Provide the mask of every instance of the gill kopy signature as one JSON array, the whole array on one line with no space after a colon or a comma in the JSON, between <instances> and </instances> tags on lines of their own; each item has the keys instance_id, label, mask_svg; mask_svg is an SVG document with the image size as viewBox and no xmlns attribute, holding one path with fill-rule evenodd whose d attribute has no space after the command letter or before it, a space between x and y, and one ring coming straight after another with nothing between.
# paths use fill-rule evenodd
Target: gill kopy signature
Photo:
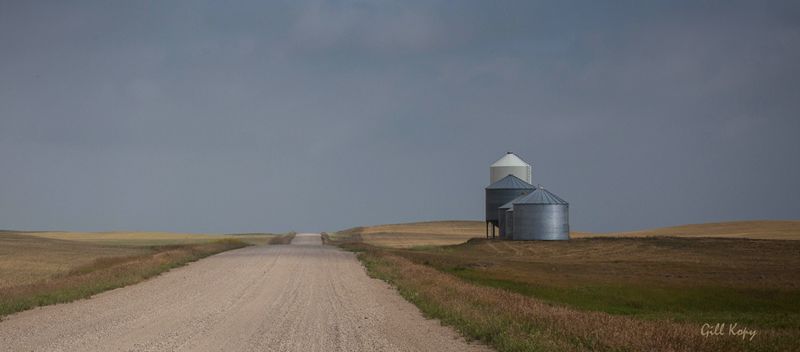
<instances>
[{"instance_id":1,"label":"gill kopy signature","mask_svg":"<svg viewBox=\"0 0 800 352\"><path fill-rule=\"evenodd\" d=\"M721 336L728 335L741 337L744 341L745 339L752 341L757 334L757 330L752 329L742 326L741 327L736 323L726 324L728 323L718 323L714 324L704 323L700 330L701 335L707 338L711 336Z\"/></svg>"}]
</instances>

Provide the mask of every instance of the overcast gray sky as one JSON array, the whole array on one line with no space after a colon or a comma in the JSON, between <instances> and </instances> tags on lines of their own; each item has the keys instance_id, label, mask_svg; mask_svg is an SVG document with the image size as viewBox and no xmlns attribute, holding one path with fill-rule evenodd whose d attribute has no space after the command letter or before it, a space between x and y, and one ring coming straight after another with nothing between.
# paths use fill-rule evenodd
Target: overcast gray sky
<instances>
[{"instance_id":1,"label":"overcast gray sky","mask_svg":"<svg viewBox=\"0 0 800 352\"><path fill-rule=\"evenodd\" d=\"M800 3L793 1L549 1L18 1L0 0L0 229L153 230L204 232L334 230L359 225L442 219L482 219L489 164L511 149L532 164L534 180L570 202L573 230L610 231L723 220L800 218Z\"/></svg>"}]
</instances>

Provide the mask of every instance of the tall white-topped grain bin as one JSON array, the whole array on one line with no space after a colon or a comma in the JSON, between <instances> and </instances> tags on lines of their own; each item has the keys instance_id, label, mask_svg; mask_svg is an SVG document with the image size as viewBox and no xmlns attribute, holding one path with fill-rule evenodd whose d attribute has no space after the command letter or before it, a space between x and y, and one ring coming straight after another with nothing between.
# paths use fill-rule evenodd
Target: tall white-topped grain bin
<instances>
[{"instance_id":1,"label":"tall white-topped grain bin","mask_svg":"<svg viewBox=\"0 0 800 352\"><path fill-rule=\"evenodd\" d=\"M509 175L513 175L530 184L532 183L532 167L512 152L506 152L508 153L499 159L490 166L490 185L500 180Z\"/></svg>"}]
</instances>

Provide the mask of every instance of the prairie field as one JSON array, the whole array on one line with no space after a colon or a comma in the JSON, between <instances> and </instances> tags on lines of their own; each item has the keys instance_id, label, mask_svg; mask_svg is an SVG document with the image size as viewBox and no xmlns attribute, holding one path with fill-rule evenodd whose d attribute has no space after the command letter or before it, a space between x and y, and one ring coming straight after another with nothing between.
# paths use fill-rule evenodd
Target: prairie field
<instances>
[{"instance_id":1,"label":"prairie field","mask_svg":"<svg viewBox=\"0 0 800 352\"><path fill-rule=\"evenodd\" d=\"M138 246L169 245L206 242L214 240L216 236L204 234L191 234L159 232L71 232L48 231L44 232L30 232L25 234L37 237L60 240L86 242L96 244L102 244L124 246Z\"/></svg>"},{"instance_id":2,"label":"prairie field","mask_svg":"<svg viewBox=\"0 0 800 352\"><path fill-rule=\"evenodd\" d=\"M132 256L153 252L153 247L196 244L201 244L226 239L235 239L249 244L258 245L268 244L281 236L277 234L259 233L217 235L168 233L164 232L44 232L0 231L0 287L33 283L71 270L76 267L85 265L102 258Z\"/></svg>"},{"instance_id":3,"label":"prairie field","mask_svg":"<svg viewBox=\"0 0 800 352\"><path fill-rule=\"evenodd\" d=\"M330 242L358 252L371 275L388 281L424 312L502 351L551 350L592 350L761 351L800 349L800 240L800 221L743 222L692 225L617 234L574 233L572 241L506 241L485 239L482 222L432 223L353 229L326 237ZM736 336L702 336L703 324L732 323L758 332L751 341ZM422 234L426 231L435 232L437 227L471 229L455 236L443 231L427 241ZM439 245L446 238L459 244ZM399 241L407 232L416 234ZM464 242L464 236L478 237Z\"/></svg>"},{"instance_id":4,"label":"prairie field","mask_svg":"<svg viewBox=\"0 0 800 352\"><path fill-rule=\"evenodd\" d=\"M341 240L352 240L357 237L360 242L382 247L399 248L408 248L418 246L439 246L463 243L472 238L486 238L485 222L481 221L460 220L462 221L437 221L382 225L357 227L333 233L329 236ZM636 231L597 233L581 231L571 231L571 238L620 237L702 237L786 240L800 240L800 221L739 221L685 225Z\"/></svg>"},{"instance_id":5,"label":"prairie field","mask_svg":"<svg viewBox=\"0 0 800 352\"><path fill-rule=\"evenodd\" d=\"M161 232L44 232L0 231L0 316L42 305L63 302L86 297L105 290L135 283L174 267L223 251L251 245L287 244L295 234L280 234L257 233L218 235L192 234L176 234Z\"/></svg>"},{"instance_id":6,"label":"prairie field","mask_svg":"<svg viewBox=\"0 0 800 352\"><path fill-rule=\"evenodd\" d=\"M26 233L6 232L0 232L0 288L9 286L29 284L49 278L54 275L67 272L73 268L89 264L95 260L103 258L138 255L150 252L146 247L114 246L33 236Z\"/></svg>"},{"instance_id":7,"label":"prairie field","mask_svg":"<svg viewBox=\"0 0 800 352\"><path fill-rule=\"evenodd\" d=\"M229 234L222 235L210 234L176 233L164 232L67 232L49 231L47 232L25 232L24 234L37 237L61 240L84 242L94 244L120 246L147 246L170 245L192 244L208 242L228 238L235 238L246 241L252 241L256 243L264 242L279 234L259 233Z\"/></svg>"},{"instance_id":8,"label":"prairie field","mask_svg":"<svg viewBox=\"0 0 800 352\"><path fill-rule=\"evenodd\" d=\"M800 240L800 221L735 221L731 222L723 222L685 225L667 227L634 231L603 233L594 233L582 232L572 233L573 238L598 237L602 236L621 237L654 237L659 236L684 237L740 238L774 240Z\"/></svg>"},{"instance_id":9,"label":"prairie field","mask_svg":"<svg viewBox=\"0 0 800 352\"><path fill-rule=\"evenodd\" d=\"M441 246L462 243L472 238L479 237L485 237L485 222L475 221L436 221L432 222L425 222L402 224L381 225L364 227L358 227L330 234L337 239L344 240L352 240L357 238L360 242L382 247L403 248L418 246Z\"/></svg>"}]
</instances>

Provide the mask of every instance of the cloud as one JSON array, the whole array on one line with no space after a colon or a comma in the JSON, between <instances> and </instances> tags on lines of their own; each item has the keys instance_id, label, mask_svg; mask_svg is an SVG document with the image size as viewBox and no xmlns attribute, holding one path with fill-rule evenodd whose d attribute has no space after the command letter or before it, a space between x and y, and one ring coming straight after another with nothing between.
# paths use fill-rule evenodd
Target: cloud
<instances>
[{"instance_id":1,"label":"cloud","mask_svg":"<svg viewBox=\"0 0 800 352\"><path fill-rule=\"evenodd\" d=\"M363 224L451 218L480 219L487 166L507 150L514 150L534 164L534 178L571 202L574 229L607 231L716 220L796 216L799 207L791 192L800 176L792 151L798 149L800 75L800 14L793 3L718 3L678 2L660 3L421 1L260 2L229 4L173 1L129 4L3 2L0 8L0 180L0 228L139 229L190 231L235 231L330 230ZM740 204L736 199L768 196L771 204Z\"/></svg>"},{"instance_id":2,"label":"cloud","mask_svg":"<svg viewBox=\"0 0 800 352\"><path fill-rule=\"evenodd\" d=\"M415 6L404 6L400 3L394 2L375 3L371 2L336 2L316 1L301 7L299 14L292 27L291 40L300 50L320 50L345 47L355 50L363 50L384 53L393 53L407 51L422 51L434 49L438 46L446 44L443 37L445 30L433 15Z\"/></svg>"}]
</instances>

